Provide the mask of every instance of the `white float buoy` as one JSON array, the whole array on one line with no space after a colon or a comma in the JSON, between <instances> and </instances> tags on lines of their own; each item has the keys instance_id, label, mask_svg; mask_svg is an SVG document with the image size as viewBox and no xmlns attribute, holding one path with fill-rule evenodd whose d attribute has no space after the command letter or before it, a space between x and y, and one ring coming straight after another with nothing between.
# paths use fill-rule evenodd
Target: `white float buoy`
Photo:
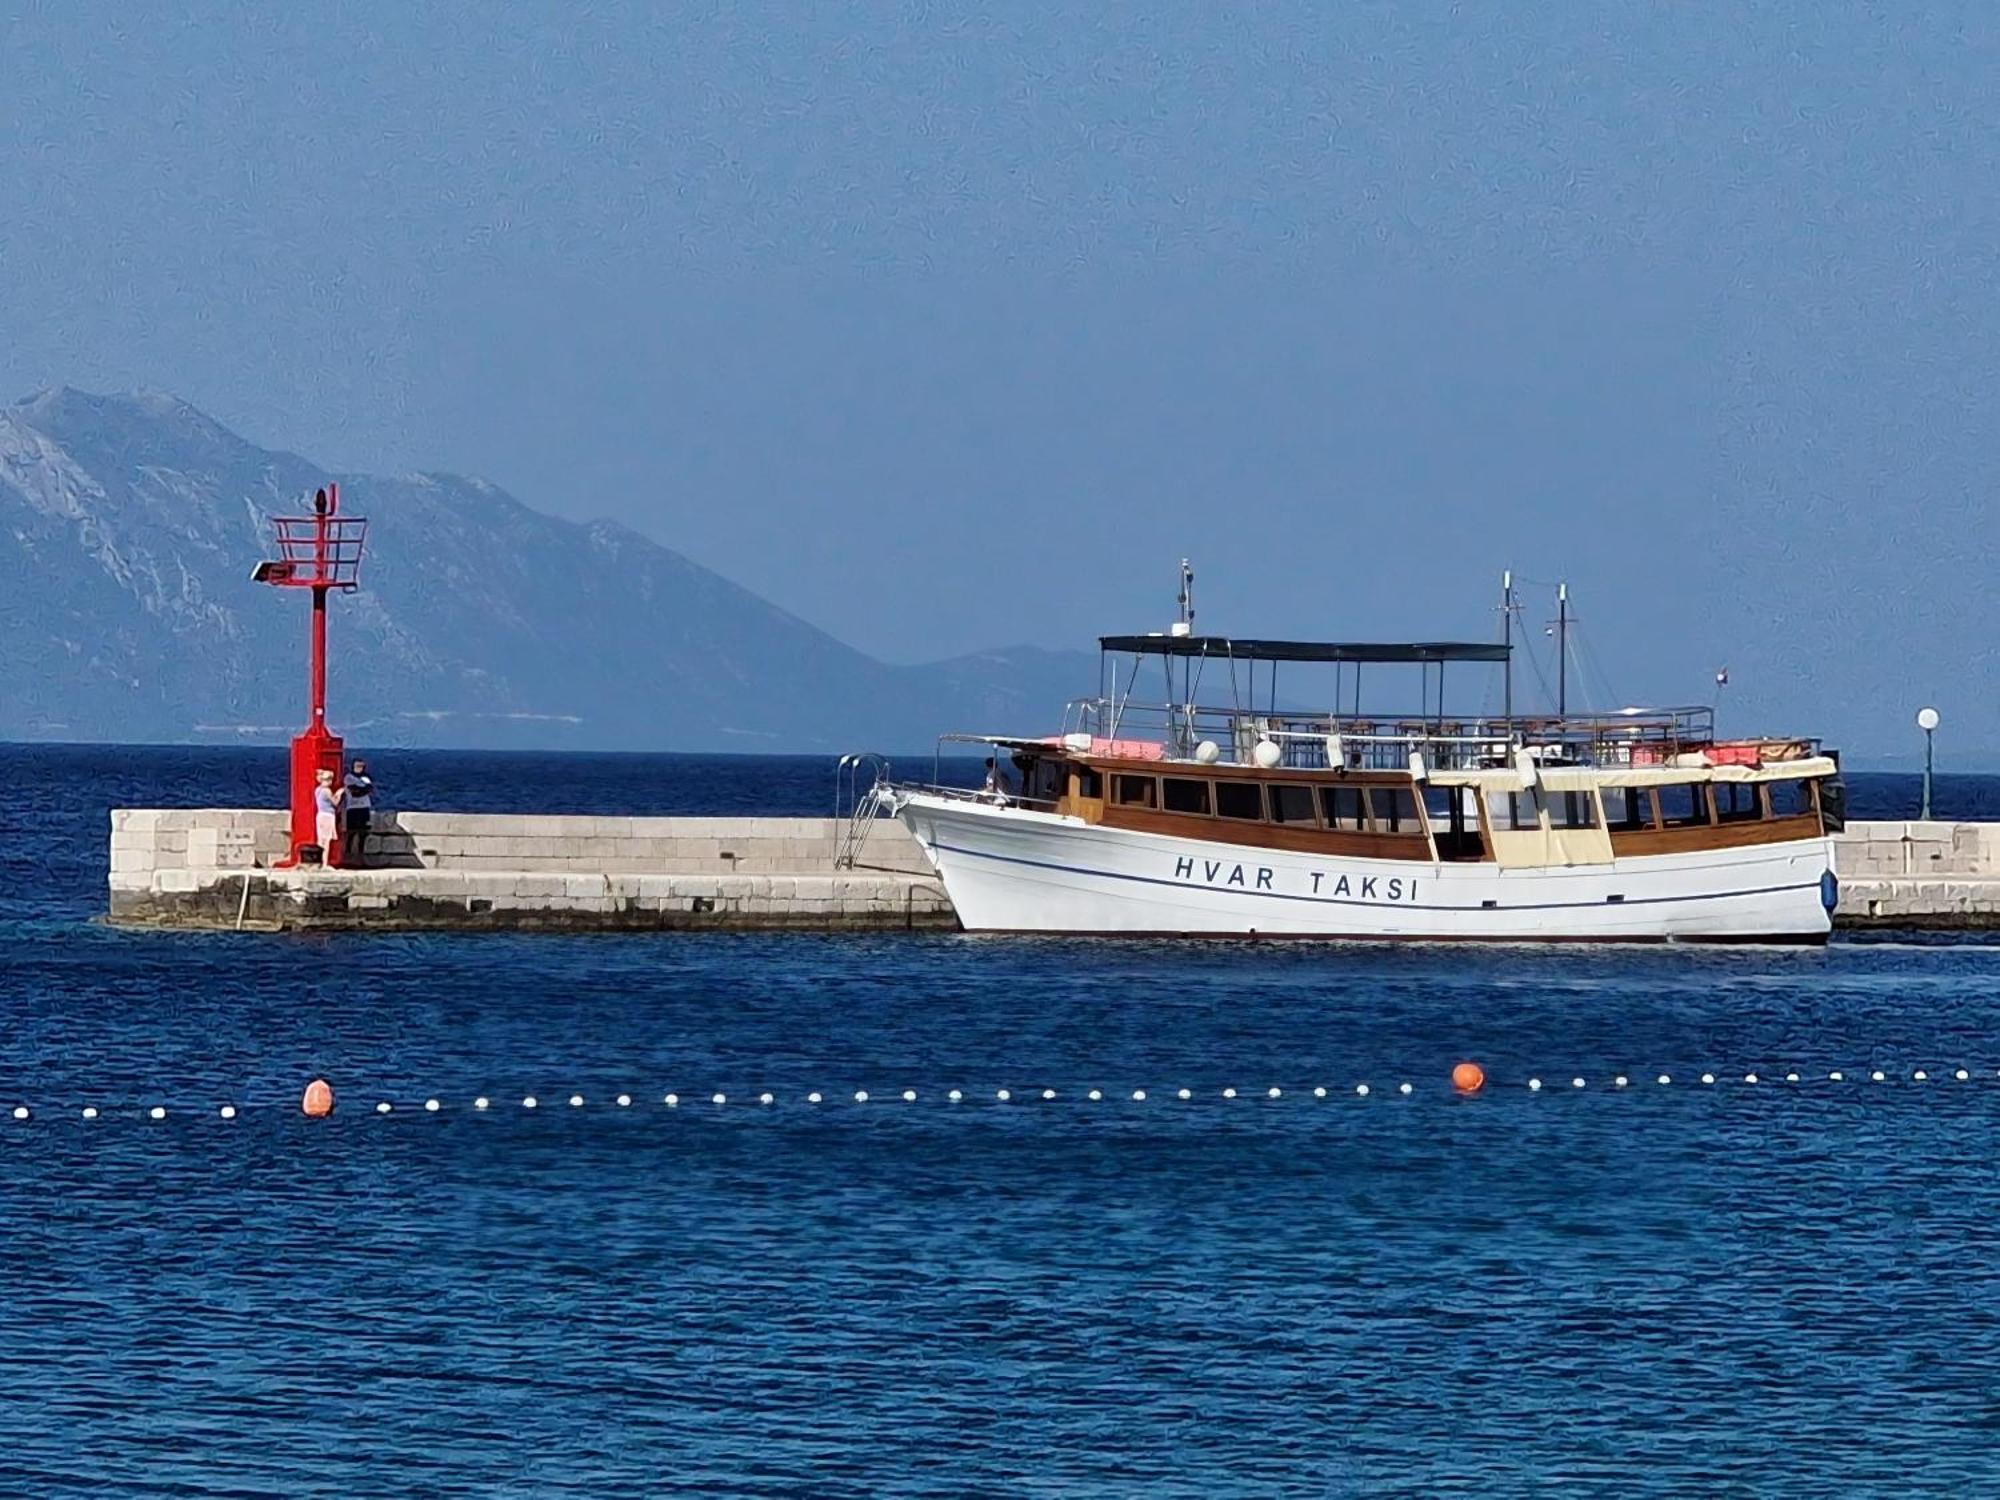
<instances>
[{"instance_id":1,"label":"white float buoy","mask_svg":"<svg viewBox=\"0 0 2000 1500\"><path fill-rule=\"evenodd\" d=\"M720 1106L726 1104L726 1095L719 1092L712 1096L711 1102L715 1105Z\"/></svg>"},{"instance_id":2,"label":"white float buoy","mask_svg":"<svg viewBox=\"0 0 2000 1500\"><path fill-rule=\"evenodd\" d=\"M917 1098L916 1091L906 1089L902 1094L903 1101L907 1103L915 1102Z\"/></svg>"},{"instance_id":3,"label":"white float buoy","mask_svg":"<svg viewBox=\"0 0 2000 1500\"><path fill-rule=\"evenodd\" d=\"M1914 1071L1912 1076L1914 1081L1928 1081L1928 1075L1925 1070L1919 1069Z\"/></svg>"},{"instance_id":4,"label":"white float buoy","mask_svg":"<svg viewBox=\"0 0 2000 1500\"><path fill-rule=\"evenodd\" d=\"M950 1090L947 1096L950 1102L960 1102L963 1097L962 1092L955 1088Z\"/></svg>"},{"instance_id":5,"label":"white float buoy","mask_svg":"<svg viewBox=\"0 0 2000 1500\"><path fill-rule=\"evenodd\" d=\"M235 1106L225 1103L219 1108L218 1115L225 1120L231 1120L235 1118L237 1113Z\"/></svg>"},{"instance_id":6,"label":"white float buoy","mask_svg":"<svg viewBox=\"0 0 2000 1500\"><path fill-rule=\"evenodd\" d=\"M1358 1083L1355 1089L1356 1095L1360 1097L1367 1097L1370 1093L1370 1087L1366 1082Z\"/></svg>"},{"instance_id":7,"label":"white float buoy","mask_svg":"<svg viewBox=\"0 0 2000 1500\"><path fill-rule=\"evenodd\" d=\"M1399 1085L1399 1092L1404 1095L1407 1096L1413 1093L1413 1085L1407 1081Z\"/></svg>"},{"instance_id":8,"label":"white float buoy","mask_svg":"<svg viewBox=\"0 0 2000 1500\"><path fill-rule=\"evenodd\" d=\"M158 1106L154 1106L149 1111L149 1117L154 1120L160 1120L165 1118L166 1114L164 1107Z\"/></svg>"},{"instance_id":9,"label":"white float buoy","mask_svg":"<svg viewBox=\"0 0 2000 1500\"><path fill-rule=\"evenodd\" d=\"M1969 1079L1969 1072L1962 1068L1956 1070L1954 1076L1957 1081L1965 1081Z\"/></svg>"},{"instance_id":10,"label":"white float buoy","mask_svg":"<svg viewBox=\"0 0 2000 1500\"><path fill-rule=\"evenodd\" d=\"M572 1094L567 1101L571 1108L583 1107L584 1103L584 1098L579 1094Z\"/></svg>"},{"instance_id":11,"label":"white float buoy","mask_svg":"<svg viewBox=\"0 0 2000 1500\"><path fill-rule=\"evenodd\" d=\"M380 1101L376 1107L376 1112L381 1115L385 1115L390 1113L392 1108L391 1104L387 1101Z\"/></svg>"},{"instance_id":12,"label":"white float buoy","mask_svg":"<svg viewBox=\"0 0 2000 1500\"><path fill-rule=\"evenodd\" d=\"M1327 1089L1323 1086L1316 1086L1313 1091L1315 1098L1324 1099L1327 1095Z\"/></svg>"},{"instance_id":13,"label":"white float buoy","mask_svg":"<svg viewBox=\"0 0 2000 1500\"><path fill-rule=\"evenodd\" d=\"M1229 1099L1234 1099L1237 1095L1237 1090L1233 1087L1225 1087L1222 1093L1224 1098Z\"/></svg>"},{"instance_id":14,"label":"white float buoy","mask_svg":"<svg viewBox=\"0 0 2000 1500\"><path fill-rule=\"evenodd\" d=\"M30 1111L26 1105L16 1105L12 1112L13 1118L18 1121L24 1121L30 1118Z\"/></svg>"},{"instance_id":15,"label":"white float buoy","mask_svg":"<svg viewBox=\"0 0 2000 1500\"><path fill-rule=\"evenodd\" d=\"M866 1090L857 1090L853 1097L855 1102L859 1104L864 1104L868 1102L869 1096Z\"/></svg>"},{"instance_id":16,"label":"white float buoy","mask_svg":"<svg viewBox=\"0 0 2000 1500\"><path fill-rule=\"evenodd\" d=\"M817 1105L823 1102L823 1095L819 1092L815 1091L808 1094L807 1098L809 1103Z\"/></svg>"},{"instance_id":17,"label":"white float buoy","mask_svg":"<svg viewBox=\"0 0 2000 1500\"><path fill-rule=\"evenodd\" d=\"M618 1107L623 1108L631 1107L631 1095L620 1093L616 1098L615 1102Z\"/></svg>"},{"instance_id":18,"label":"white float buoy","mask_svg":"<svg viewBox=\"0 0 2000 1500\"><path fill-rule=\"evenodd\" d=\"M1268 1089L1267 1097L1273 1099L1277 1099L1281 1097L1281 1089L1275 1086Z\"/></svg>"},{"instance_id":19,"label":"white float buoy","mask_svg":"<svg viewBox=\"0 0 2000 1500\"><path fill-rule=\"evenodd\" d=\"M1582 1089L1586 1087L1586 1083L1584 1079L1580 1077L1576 1077L1572 1079L1572 1087L1575 1089Z\"/></svg>"},{"instance_id":20,"label":"white float buoy","mask_svg":"<svg viewBox=\"0 0 2000 1500\"><path fill-rule=\"evenodd\" d=\"M1840 1082L1844 1081L1844 1077L1841 1071L1837 1070L1829 1071L1828 1080L1834 1082Z\"/></svg>"},{"instance_id":21,"label":"white float buoy","mask_svg":"<svg viewBox=\"0 0 2000 1500\"><path fill-rule=\"evenodd\" d=\"M1871 1080L1879 1083L1885 1081L1885 1075L1883 1071L1879 1070L1874 1070L1871 1074Z\"/></svg>"},{"instance_id":22,"label":"white float buoy","mask_svg":"<svg viewBox=\"0 0 2000 1500\"><path fill-rule=\"evenodd\" d=\"M678 1095L671 1092L663 1096L663 1103L670 1108L677 1108L679 1102Z\"/></svg>"},{"instance_id":23,"label":"white float buoy","mask_svg":"<svg viewBox=\"0 0 2000 1500\"><path fill-rule=\"evenodd\" d=\"M84 1106L81 1112L82 1118L86 1120L95 1120L98 1116L98 1110L92 1106Z\"/></svg>"},{"instance_id":24,"label":"white float buoy","mask_svg":"<svg viewBox=\"0 0 2000 1500\"><path fill-rule=\"evenodd\" d=\"M1180 1100L1185 1101L1191 1099L1191 1091L1185 1087L1178 1090L1177 1096Z\"/></svg>"},{"instance_id":25,"label":"white float buoy","mask_svg":"<svg viewBox=\"0 0 2000 1500\"><path fill-rule=\"evenodd\" d=\"M427 1111L434 1113L439 1111L441 1107L440 1101L434 1097L425 1099L423 1108Z\"/></svg>"},{"instance_id":26,"label":"white float buoy","mask_svg":"<svg viewBox=\"0 0 2000 1500\"><path fill-rule=\"evenodd\" d=\"M1543 1087L1540 1078L1531 1078L1528 1082L1528 1088L1532 1091L1538 1091Z\"/></svg>"},{"instance_id":27,"label":"white float buoy","mask_svg":"<svg viewBox=\"0 0 2000 1500\"><path fill-rule=\"evenodd\" d=\"M489 1108L489 1100L485 1096L481 1096L475 1099L474 1104L475 1110L484 1111Z\"/></svg>"},{"instance_id":28,"label":"white float buoy","mask_svg":"<svg viewBox=\"0 0 2000 1500\"><path fill-rule=\"evenodd\" d=\"M1700 1082L1705 1085L1713 1085L1715 1081L1713 1073L1703 1073L1700 1077Z\"/></svg>"},{"instance_id":29,"label":"white float buoy","mask_svg":"<svg viewBox=\"0 0 2000 1500\"><path fill-rule=\"evenodd\" d=\"M1747 1085L1754 1085L1758 1083L1758 1074L1751 1072L1744 1075L1743 1082Z\"/></svg>"},{"instance_id":30,"label":"white float buoy","mask_svg":"<svg viewBox=\"0 0 2000 1500\"><path fill-rule=\"evenodd\" d=\"M1094 1088L1088 1091L1087 1097L1090 1102L1097 1102L1101 1101L1102 1096L1100 1091Z\"/></svg>"},{"instance_id":31,"label":"white float buoy","mask_svg":"<svg viewBox=\"0 0 2000 1500\"><path fill-rule=\"evenodd\" d=\"M1787 1072L1786 1077L1787 1083L1796 1083L1800 1081L1800 1075L1796 1072Z\"/></svg>"},{"instance_id":32,"label":"white float buoy","mask_svg":"<svg viewBox=\"0 0 2000 1500\"><path fill-rule=\"evenodd\" d=\"M1002 1088L996 1091L996 1099L1000 1102L1008 1102L1011 1097L1010 1091L1004 1088Z\"/></svg>"},{"instance_id":33,"label":"white float buoy","mask_svg":"<svg viewBox=\"0 0 2000 1500\"><path fill-rule=\"evenodd\" d=\"M1147 1096L1146 1091L1143 1088L1134 1090L1131 1097L1136 1102L1144 1102Z\"/></svg>"},{"instance_id":34,"label":"white float buoy","mask_svg":"<svg viewBox=\"0 0 2000 1500\"><path fill-rule=\"evenodd\" d=\"M1614 1087L1621 1088L1627 1087L1628 1083L1628 1079L1626 1075L1615 1075L1614 1082Z\"/></svg>"},{"instance_id":35,"label":"white float buoy","mask_svg":"<svg viewBox=\"0 0 2000 1500\"><path fill-rule=\"evenodd\" d=\"M1057 1096L1053 1089L1045 1088L1042 1092L1041 1096L1044 1101L1054 1100Z\"/></svg>"},{"instance_id":36,"label":"white float buoy","mask_svg":"<svg viewBox=\"0 0 2000 1500\"><path fill-rule=\"evenodd\" d=\"M538 1099L534 1096L530 1095L524 1097L522 1101L522 1108L532 1110L538 1107Z\"/></svg>"},{"instance_id":37,"label":"white float buoy","mask_svg":"<svg viewBox=\"0 0 2000 1500\"><path fill-rule=\"evenodd\" d=\"M768 1092L759 1095L759 1104L766 1106L771 1106L774 1102L774 1095Z\"/></svg>"},{"instance_id":38,"label":"white float buoy","mask_svg":"<svg viewBox=\"0 0 2000 1500\"><path fill-rule=\"evenodd\" d=\"M1671 1075L1662 1072L1657 1079L1657 1083L1662 1086L1666 1086L1671 1084Z\"/></svg>"}]
</instances>

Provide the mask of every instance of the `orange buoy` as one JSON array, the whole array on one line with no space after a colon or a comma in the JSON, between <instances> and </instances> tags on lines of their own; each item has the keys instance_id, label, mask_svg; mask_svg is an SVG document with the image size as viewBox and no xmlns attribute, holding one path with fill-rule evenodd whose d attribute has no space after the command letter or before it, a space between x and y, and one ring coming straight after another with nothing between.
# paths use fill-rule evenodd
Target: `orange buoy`
<instances>
[{"instance_id":1,"label":"orange buoy","mask_svg":"<svg viewBox=\"0 0 2000 1500\"><path fill-rule=\"evenodd\" d=\"M334 1105L334 1096L329 1084L323 1079L315 1078L305 1089L301 1105L303 1113L310 1118L324 1118L332 1112Z\"/></svg>"},{"instance_id":2,"label":"orange buoy","mask_svg":"<svg viewBox=\"0 0 2000 1500\"><path fill-rule=\"evenodd\" d=\"M1454 1066L1451 1076L1454 1087L1460 1092L1466 1094L1476 1093L1482 1089L1486 1080L1483 1068L1475 1062L1463 1061Z\"/></svg>"}]
</instances>

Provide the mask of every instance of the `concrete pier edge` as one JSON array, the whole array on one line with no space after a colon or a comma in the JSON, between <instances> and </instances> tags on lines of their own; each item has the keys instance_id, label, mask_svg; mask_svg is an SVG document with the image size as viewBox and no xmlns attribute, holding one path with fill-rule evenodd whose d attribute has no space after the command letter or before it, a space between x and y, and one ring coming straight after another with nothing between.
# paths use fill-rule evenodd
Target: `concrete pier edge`
<instances>
[{"instance_id":1,"label":"concrete pier edge","mask_svg":"<svg viewBox=\"0 0 2000 1500\"><path fill-rule=\"evenodd\" d=\"M278 810L118 809L111 814L109 919L121 925L200 929L291 930L497 929L514 930L902 930L955 928L951 904L913 839L893 821L872 824L854 869L836 866L845 823L835 819L384 813L370 842L371 869L273 869L286 850L286 814ZM1840 928L2000 930L2000 823L1855 822L1836 838Z\"/></svg>"}]
</instances>

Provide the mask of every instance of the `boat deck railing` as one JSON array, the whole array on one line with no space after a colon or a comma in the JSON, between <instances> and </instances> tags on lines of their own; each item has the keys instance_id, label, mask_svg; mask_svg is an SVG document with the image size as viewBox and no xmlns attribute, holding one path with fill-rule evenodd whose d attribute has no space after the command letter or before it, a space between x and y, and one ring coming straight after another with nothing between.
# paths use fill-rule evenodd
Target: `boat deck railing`
<instances>
[{"instance_id":1,"label":"boat deck railing","mask_svg":"<svg viewBox=\"0 0 2000 1500\"><path fill-rule=\"evenodd\" d=\"M1215 745L1215 763L1255 765L1257 744L1267 740L1279 748L1279 765L1302 769L1408 770L1412 753L1420 755L1430 770L1469 770L1508 764L1521 749L1546 762L1602 766L1671 765L1677 756L1717 752L1712 706L1622 710L1601 714L1491 716L1255 713L1232 708L1178 705L1143 705L1107 699L1080 699L1067 705L1063 733L1107 747L1110 753L1181 759L1208 759L1197 751L1206 742ZM1817 741L1787 739L1757 743L1760 758L1789 758L1817 752Z\"/></svg>"}]
</instances>

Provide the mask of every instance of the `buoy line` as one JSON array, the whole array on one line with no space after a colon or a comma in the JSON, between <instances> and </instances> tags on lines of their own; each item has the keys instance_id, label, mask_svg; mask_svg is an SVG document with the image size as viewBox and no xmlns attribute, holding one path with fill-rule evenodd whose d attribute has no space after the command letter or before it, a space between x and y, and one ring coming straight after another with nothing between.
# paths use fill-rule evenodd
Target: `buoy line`
<instances>
[{"instance_id":1,"label":"buoy line","mask_svg":"<svg viewBox=\"0 0 2000 1500\"><path fill-rule=\"evenodd\" d=\"M963 1107L970 1104L1076 1107L1148 1103L1211 1103L1247 1109L1276 1105L1321 1104L1338 1097L1365 1100L1374 1097L1376 1087L1365 1080L1344 1084L1148 1088L1052 1087L973 1089L814 1090L792 1095L767 1088L756 1092L667 1092L653 1096L659 1109L685 1113L684 1106L705 1101L712 1111L768 1110L790 1105L821 1113L836 1106L881 1111L916 1105ZM1949 1086L2000 1080L2000 1071L1957 1067L1856 1070L1704 1071L1690 1079L1663 1071L1651 1077L1652 1089L1678 1092L1847 1090L1889 1084ZM264 1103L85 1105L64 1110L24 1101L0 1105L5 1119L21 1126L61 1117L91 1122L124 1119L158 1121L209 1117L233 1122L249 1114L294 1113L321 1120L335 1113L335 1094L325 1079L313 1079L295 1106ZM1422 1087L1406 1077L1382 1088L1392 1099L1462 1099L1514 1089L1533 1095L1631 1093L1648 1079L1629 1073L1544 1078L1539 1074L1496 1085L1478 1063L1461 1062L1444 1078ZM374 1094L363 1095L362 1113L385 1118L401 1113L498 1115L546 1113L541 1096L526 1092L512 1103L486 1094L455 1102L435 1093L406 1104ZM609 1110L631 1113L644 1109L648 1094L628 1091L593 1098L577 1091L558 1096L570 1111Z\"/></svg>"}]
</instances>

